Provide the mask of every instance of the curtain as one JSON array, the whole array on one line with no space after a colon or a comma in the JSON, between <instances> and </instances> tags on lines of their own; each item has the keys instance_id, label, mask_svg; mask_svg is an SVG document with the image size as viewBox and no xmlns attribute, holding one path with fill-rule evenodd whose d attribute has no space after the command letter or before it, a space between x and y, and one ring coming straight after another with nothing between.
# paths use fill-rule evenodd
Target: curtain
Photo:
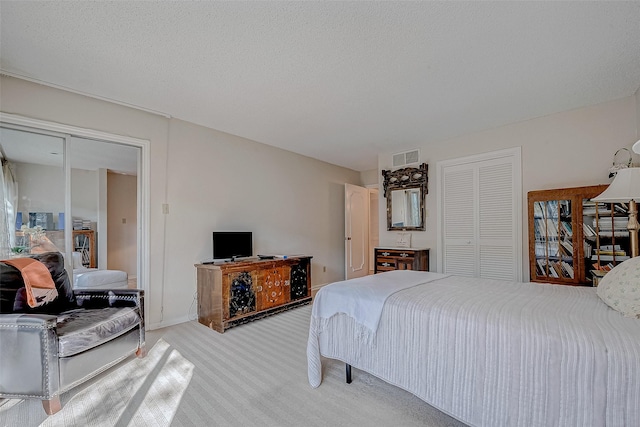
<instances>
[{"instance_id":1,"label":"curtain","mask_svg":"<svg viewBox=\"0 0 640 427\"><path fill-rule=\"evenodd\" d=\"M15 231L16 217L18 198L18 184L15 178L14 174L8 161L2 159L2 172L0 175L0 192L4 201L0 206L0 255L4 258L10 256L11 250L15 245Z\"/></svg>"}]
</instances>

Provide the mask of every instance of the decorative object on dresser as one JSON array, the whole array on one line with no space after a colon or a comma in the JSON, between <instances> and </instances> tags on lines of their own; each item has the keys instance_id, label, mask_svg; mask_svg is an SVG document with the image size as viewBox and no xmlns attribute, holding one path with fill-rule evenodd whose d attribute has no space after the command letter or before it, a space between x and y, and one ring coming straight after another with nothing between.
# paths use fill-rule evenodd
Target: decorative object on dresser
<instances>
[{"instance_id":1,"label":"decorative object on dresser","mask_svg":"<svg viewBox=\"0 0 640 427\"><path fill-rule=\"evenodd\" d=\"M374 273L378 273L386 271L399 270L412 270L429 271L429 248L405 248L379 247L374 249L375 259L375 268Z\"/></svg>"},{"instance_id":2,"label":"decorative object on dresser","mask_svg":"<svg viewBox=\"0 0 640 427\"><path fill-rule=\"evenodd\" d=\"M384 195L387 199L387 226L388 230L406 230L425 231L424 204L425 196L428 192L427 187L428 179L427 177L428 167L426 163L422 163L418 168L404 168L393 171L391 170L383 170L382 175L384 178Z\"/></svg>"},{"instance_id":3,"label":"decorative object on dresser","mask_svg":"<svg viewBox=\"0 0 640 427\"><path fill-rule=\"evenodd\" d=\"M198 322L221 333L234 326L311 302L311 256L295 256L284 259L250 260L204 264L196 264L197 277Z\"/></svg>"},{"instance_id":4,"label":"decorative object on dresser","mask_svg":"<svg viewBox=\"0 0 640 427\"><path fill-rule=\"evenodd\" d=\"M599 249L598 234L593 226L596 211L594 203L589 200L607 189L606 185L591 186L533 191L528 192L529 253L530 265L530 281L571 285L593 285L591 256Z\"/></svg>"},{"instance_id":5,"label":"decorative object on dresser","mask_svg":"<svg viewBox=\"0 0 640 427\"><path fill-rule=\"evenodd\" d=\"M410 248L411 246L411 233L397 233L396 242L396 246L400 248Z\"/></svg>"}]
</instances>

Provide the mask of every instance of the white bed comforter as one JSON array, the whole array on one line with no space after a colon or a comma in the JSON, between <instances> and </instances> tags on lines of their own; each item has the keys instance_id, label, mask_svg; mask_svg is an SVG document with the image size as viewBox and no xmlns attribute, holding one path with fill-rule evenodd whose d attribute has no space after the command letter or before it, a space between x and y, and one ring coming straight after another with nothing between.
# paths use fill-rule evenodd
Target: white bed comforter
<instances>
[{"instance_id":1,"label":"white bed comforter","mask_svg":"<svg viewBox=\"0 0 640 427\"><path fill-rule=\"evenodd\" d=\"M591 288L509 282L451 276L400 291L388 297L375 335L370 344L358 338L358 324L346 314L337 314L326 323L312 316L307 350L310 385L317 387L322 382L321 356L341 360L411 392L428 403L472 426L636 426L640 419L640 320L627 318L605 305Z\"/></svg>"}]
</instances>

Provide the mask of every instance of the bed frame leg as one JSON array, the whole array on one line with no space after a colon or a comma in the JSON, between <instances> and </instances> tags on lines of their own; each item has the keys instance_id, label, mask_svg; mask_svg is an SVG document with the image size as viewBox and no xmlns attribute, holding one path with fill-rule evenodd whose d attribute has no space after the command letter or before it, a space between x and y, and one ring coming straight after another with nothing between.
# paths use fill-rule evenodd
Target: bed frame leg
<instances>
[{"instance_id":1,"label":"bed frame leg","mask_svg":"<svg viewBox=\"0 0 640 427\"><path fill-rule=\"evenodd\" d=\"M346 364L346 382L347 384L351 384L352 381L351 366L350 364Z\"/></svg>"}]
</instances>

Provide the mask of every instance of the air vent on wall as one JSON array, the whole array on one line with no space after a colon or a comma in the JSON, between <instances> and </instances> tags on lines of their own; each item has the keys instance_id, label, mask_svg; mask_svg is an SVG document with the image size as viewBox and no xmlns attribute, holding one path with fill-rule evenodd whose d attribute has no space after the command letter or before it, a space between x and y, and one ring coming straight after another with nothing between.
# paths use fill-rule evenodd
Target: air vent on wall
<instances>
[{"instance_id":1,"label":"air vent on wall","mask_svg":"<svg viewBox=\"0 0 640 427\"><path fill-rule=\"evenodd\" d=\"M399 167L419 163L419 151L417 148L416 150L406 151L408 152L397 153L393 155L393 167Z\"/></svg>"}]
</instances>

